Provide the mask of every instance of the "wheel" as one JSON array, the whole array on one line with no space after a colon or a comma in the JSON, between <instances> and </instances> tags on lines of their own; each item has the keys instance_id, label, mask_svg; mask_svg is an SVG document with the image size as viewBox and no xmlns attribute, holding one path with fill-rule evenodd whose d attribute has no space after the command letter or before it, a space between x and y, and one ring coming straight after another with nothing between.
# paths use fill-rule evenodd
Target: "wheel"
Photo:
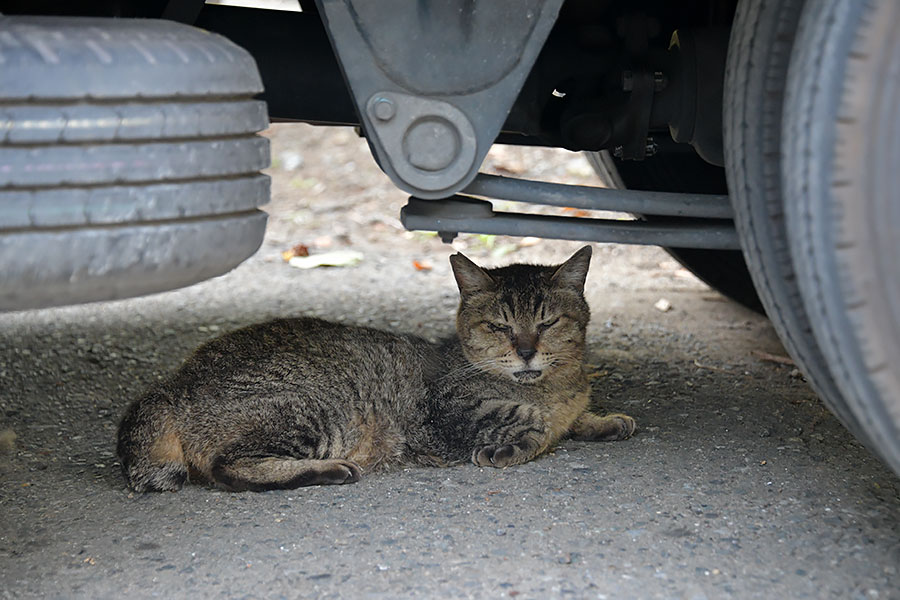
<instances>
[{"instance_id":1,"label":"wheel","mask_svg":"<svg viewBox=\"0 0 900 600\"><path fill-rule=\"evenodd\" d=\"M0 311L125 297L180 287L228 271L256 251L262 240L267 216L256 208L268 200L269 181L258 171L268 165L268 141L254 134L268 125L264 103L251 99L263 89L251 55L219 36L167 21L38 17L0 17L0 122L0 280Z\"/></svg>"},{"instance_id":2,"label":"wheel","mask_svg":"<svg viewBox=\"0 0 900 600\"><path fill-rule=\"evenodd\" d=\"M728 193L722 169L706 163L690 149L688 152L662 153L642 161L615 162L607 151L586 153L589 162L607 187L653 191L666 191L723 194ZM666 251L700 279L724 295L757 312L764 312L740 251L678 248L666 248Z\"/></svg>"},{"instance_id":3,"label":"wheel","mask_svg":"<svg viewBox=\"0 0 900 600\"><path fill-rule=\"evenodd\" d=\"M844 425L861 441L867 442L865 429L853 414L836 385L812 329L795 273L788 238L781 178L781 133L782 111L789 61L803 6L803 0L742 0L738 5L732 31L726 68L724 124L726 167L737 229L748 266L765 309L782 342L819 396Z\"/></svg>"},{"instance_id":4,"label":"wheel","mask_svg":"<svg viewBox=\"0 0 900 600\"><path fill-rule=\"evenodd\" d=\"M893 0L821 0L805 8L791 60L783 126L784 153L782 183L786 196L787 220L798 280L815 334L840 391L877 454L900 474L900 263L897 259L900 246L900 177L897 170L900 163L900 55L900 4Z\"/></svg>"}]
</instances>

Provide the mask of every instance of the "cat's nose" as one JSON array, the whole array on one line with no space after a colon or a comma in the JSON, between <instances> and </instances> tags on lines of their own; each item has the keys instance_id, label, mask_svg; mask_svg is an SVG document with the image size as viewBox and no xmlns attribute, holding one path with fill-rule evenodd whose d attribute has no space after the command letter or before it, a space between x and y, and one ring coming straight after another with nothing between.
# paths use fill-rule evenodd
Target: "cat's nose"
<instances>
[{"instance_id":1,"label":"cat's nose","mask_svg":"<svg viewBox=\"0 0 900 600\"><path fill-rule=\"evenodd\" d=\"M516 349L516 353L526 362L530 360L537 352L533 347L520 347Z\"/></svg>"}]
</instances>

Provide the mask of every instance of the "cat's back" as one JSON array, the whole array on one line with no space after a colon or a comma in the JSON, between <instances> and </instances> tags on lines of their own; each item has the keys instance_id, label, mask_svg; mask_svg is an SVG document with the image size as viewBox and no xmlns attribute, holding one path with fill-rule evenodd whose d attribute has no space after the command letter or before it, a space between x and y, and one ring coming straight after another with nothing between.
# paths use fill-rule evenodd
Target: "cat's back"
<instances>
[{"instance_id":1,"label":"cat's back","mask_svg":"<svg viewBox=\"0 0 900 600\"><path fill-rule=\"evenodd\" d=\"M285 388L294 387L353 390L355 394L395 395L413 386L419 386L437 359L435 347L426 340L410 335L393 333L372 328L336 323L309 317L278 319L241 328L205 343L186 362L173 381L178 387L196 386L205 382L215 387L261 384L270 389L274 386Z\"/></svg>"}]
</instances>

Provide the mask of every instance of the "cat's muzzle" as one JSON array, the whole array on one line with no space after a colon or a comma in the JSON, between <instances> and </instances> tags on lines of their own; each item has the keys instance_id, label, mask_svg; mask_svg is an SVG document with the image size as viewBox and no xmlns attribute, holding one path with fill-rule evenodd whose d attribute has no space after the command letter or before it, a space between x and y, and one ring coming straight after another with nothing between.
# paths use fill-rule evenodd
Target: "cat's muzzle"
<instances>
[{"instance_id":1,"label":"cat's muzzle","mask_svg":"<svg viewBox=\"0 0 900 600\"><path fill-rule=\"evenodd\" d=\"M529 382L537 380L543 374L543 370L526 369L528 370L523 370L512 373L513 378L517 381L522 382Z\"/></svg>"}]
</instances>

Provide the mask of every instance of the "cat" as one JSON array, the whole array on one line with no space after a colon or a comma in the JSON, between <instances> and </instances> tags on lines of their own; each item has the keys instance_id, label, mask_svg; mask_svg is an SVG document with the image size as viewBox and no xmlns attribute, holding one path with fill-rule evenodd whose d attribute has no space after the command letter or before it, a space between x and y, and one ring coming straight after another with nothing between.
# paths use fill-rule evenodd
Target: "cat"
<instances>
[{"instance_id":1,"label":"cat","mask_svg":"<svg viewBox=\"0 0 900 600\"><path fill-rule=\"evenodd\" d=\"M629 438L637 428L634 419L622 414L600 416L588 411L590 388L583 362L589 311L583 292L592 249L586 245L560 266L513 265L485 270L459 253L449 257L460 294L455 337L436 344L414 336L305 318L280 319L239 329L202 345L175 375L129 406L118 430L118 453L127 485L135 491L178 491L186 480L203 480L232 491L286 489L319 484L344 484L359 481L361 474L404 465L450 466L470 461L482 467L508 467L534 459L566 436L581 440L613 441Z\"/></svg>"}]
</instances>

